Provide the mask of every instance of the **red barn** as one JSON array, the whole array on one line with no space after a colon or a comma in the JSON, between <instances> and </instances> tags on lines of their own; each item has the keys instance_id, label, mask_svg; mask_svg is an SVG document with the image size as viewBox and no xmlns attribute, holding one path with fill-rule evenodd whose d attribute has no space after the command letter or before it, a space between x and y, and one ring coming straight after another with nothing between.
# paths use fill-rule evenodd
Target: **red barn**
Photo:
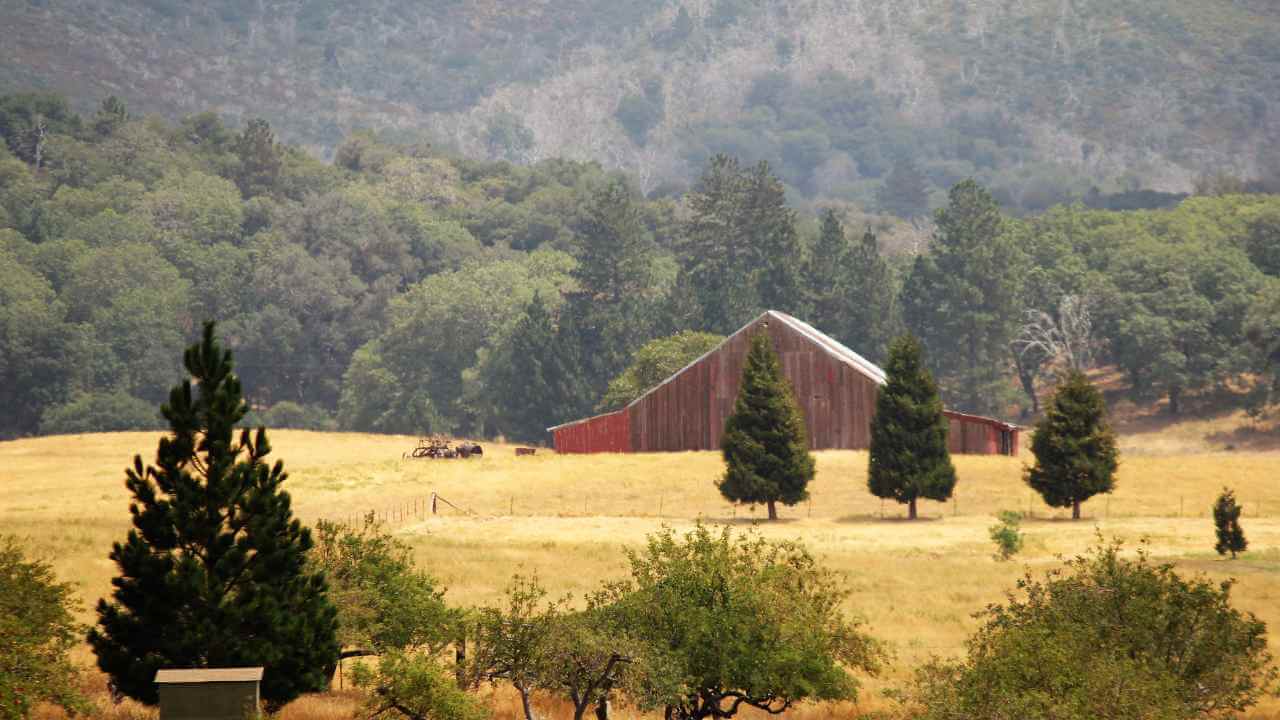
<instances>
[{"instance_id":1,"label":"red barn","mask_svg":"<svg viewBox=\"0 0 1280 720\"><path fill-rule=\"evenodd\" d=\"M618 411L551 427L557 453L686 451L718 449L726 418L733 410L751 335L758 330L769 334L804 415L812 449L867 449L870 439L870 423L879 386L886 382L883 370L835 340L802 321L781 312L767 311L713 349ZM950 424L949 442L952 453L1018 454L1018 426L975 415L946 411Z\"/></svg>"}]
</instances>

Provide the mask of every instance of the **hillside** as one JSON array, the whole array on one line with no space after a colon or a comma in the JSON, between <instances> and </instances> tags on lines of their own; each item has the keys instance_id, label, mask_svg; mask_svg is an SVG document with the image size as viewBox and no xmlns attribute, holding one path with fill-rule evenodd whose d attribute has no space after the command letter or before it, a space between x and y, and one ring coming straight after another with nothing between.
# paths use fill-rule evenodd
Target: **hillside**
<instances>
[{"instance_id":1,"label":"hillside","mask_svg":"<svg viewBox=\"0 0 1280 720\"><path fill-rule=\"evenodd\" d=\"M287 139L327 154L354 128L366 127L424 136L464 154L530 162L550 156L592 160L633 172L644 192L687 184L714 151L771 161L795 193L876 204L876 192L894 165L911 159L922 167L935 194L966 176L977 176L1010 206L1033 211L1097 187L1187 192L1199 175L1222 172L1244 177L1270 177L1264 150L1280 140L1280 52L1273 40L1280 28L1280 7L1268 0L1028 0L1024 2L843 0L576 0L512 3L472 0L433 4L390 0L355 5L329 0L220 0L195 4L173 0L6 0L0 4L0 92L52 89L80 99L86 110L107 94L117 94L134 108L174 117L211 109L237 123L262 115Z\"/></svg>"},{"instance_id":2,"label":"hillside","mask_svg":"<svg viewBox=\"0 0 1280 720\"><path fill-rule=\"evenodd\" d=\"M768 537L803 540L824 562L842 573L849 590L848 609L866 617L870 632L892 644L896 660L865 696L866 710L889 704L876 690L902 682L913 666L934 654L956 654L975 625L971 614L1001 597L1029 567L1037 573L1090 546L1098 532L1132 542L1148 537L1154 555L1188 572L1238 580L1232 599L1269 623L1271 651L1280 651L1280 605L1280 489L1275 482L1280 453L1206 450L1204 440L1234 432L1244 421L1238 414L1207 424L1200 421L1122 435L1123 458L1115 494L1088 501L1082 523L1065 522L1066 512L1046 508L1021 482L1022 458L956 456L958 482L954 503L923 503L920 523L899 522L903 509L867 493L865 452L821 451L810 502L782 510L780 523L756 525ZM321 517L350 523L353 515L372 510L413 547L419 563L445 582L449 603L466 606L496 602L512 573L537 573L554 594L571 593L574 598L623 572L623 548L636 546L664 523L685 530L696 519L745 525L763 515L725 504L712 483L723 467L718 453L514 457L512 446L487 444L483 459L443 461L403 460L400 454L414 446L412 437L272 430L274 454L291 474L286 486L303 521L312 525ZM114 567L106 558L111 543L123 537L129 521L123 469L136 452L148 459L155 447L155 433L111 433L49 437L0 442L0 517L32 553L50 559L60 578L75 582L84 620L91 620L92 601L107 592ZM1243 523L1251 543L1249 553L1232 563L1215 556L1209 506L1223 483L1231 483L1246 507ZM1029 511L1026 548L1015 563L993 562L987 533L993 514L1002 509ZM301 703L292 718L348 717L314 707L345 701L323 695ZM812 720L847 717L838 707L818 705L805 710ZM1280 703L1270 700L1243 717L1258 720L1277 717ZM441 506L434 517L427 509L434 491L458 507ZM495 718L515 718L514 711L497 710ZM110 717L128 718L126 704ZM546 717L564 716L555 708L545 709Z\"/></svg>"}]
</instances>

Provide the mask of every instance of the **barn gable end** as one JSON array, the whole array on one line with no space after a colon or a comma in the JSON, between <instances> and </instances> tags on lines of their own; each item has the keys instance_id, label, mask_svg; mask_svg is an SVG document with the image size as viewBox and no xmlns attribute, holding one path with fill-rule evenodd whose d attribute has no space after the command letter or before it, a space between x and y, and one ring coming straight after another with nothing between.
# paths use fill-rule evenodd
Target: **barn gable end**
<instances>
[{"instance_id":1,"label":"barn gable end","mask_svg":"<svg viewBox=\"0 0 1280 720\"><path fill-rule=\"evenodd\" d=\"M885 371L834 339L795 317L776 311L767 311L726 338L723 342L617 412L552 427L557 452L644 452L718 449L724 425L735 403L751 335L758 331L768 332L805 418L811 449L866 449L870 444L870 423L879 386L885 383ZM1005 432L1012 434L1012 454L1016 454L1016 428L992 419L949 412L952 452L996 452L1011 445Z\"/></svg>"}]
</instances>

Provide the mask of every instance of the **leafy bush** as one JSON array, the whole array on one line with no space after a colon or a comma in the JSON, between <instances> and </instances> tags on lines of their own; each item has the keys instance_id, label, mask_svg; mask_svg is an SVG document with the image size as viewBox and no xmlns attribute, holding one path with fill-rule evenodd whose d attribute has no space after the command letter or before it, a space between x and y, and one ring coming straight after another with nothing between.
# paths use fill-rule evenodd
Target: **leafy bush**
<instances>
[{"instance_id":1,"label":"leafy bush","mask_svg":"<svg viewBox=\"0 0 1280 720\"><path fill-rule=\"evenodd\" d=\"M997 547L996 560L1007 561L1022 549L1024 541L1020 528L1021 517L1020 513L1012 511L1001 511L998 515L999 522L988 529L990 537Z\"/></svg>"},{"instance_id":2,"label":"leafy bush","mask_svg":"<svg viewBox=\"0 0 1280 720\"><path fill-rule=\"evenodd\" d=\"M301 404L290 401L282 401L272 406L262 416L263 424L267 427L326 431L336 429L336 423L330 414L318 406Z\"/></svg>"},{"instance_id":3,"label":"leafy bush","mask_svg":"<svg viewBox=\"0 0 1280 720\"><path fill-rule=\"evenodd\" d=\"M1265 623L1230 606L1231 582L1214 583L1202 578L1184 579L1168 564L1154 564L1143 547L1134 558L1122 556L1120 542L1100 545L1038 579L1027 574L1004 604L993 605L976 616L984 623L968 643L967 657L957 660L933 660L918 671L911 698L920 706L921 720L1021 718L1049 720L1158 718L1162 720L1228 717L1251 706L1274 685L1277 675L1267 648Z\"/></svg>"},{"instance_id":4,"label":"leafy bush","mask_svg":"<svg viewBox=\"0 0 1280 720\"><path fill-rule=\"evenodd\" d=\"M628 552L631 581L609 586L603 596L614 600L618 631L659 656L631 694L641 709L664 707L666 719L729 718L745 705L777 714L804 700L844 700L856 698L858 683L851 671L876 673L884 656L878 643L863 633L858 622L847 619L840 610L847 593L841 590L833 574L824 568L798 543L769 541L749 535L735 535L727 526L715 534L700 523L682 538L669 528L649 536L646 548Z\"/></svg>"},{"instance_id":5,"label":"leafy bush","mask_svg":"<svg viewBox=\"0 0 1280 720\"><path fill-rule=\"evenodd\" d=\"M51 701L72 713L87 708L73 685L79 671L69 661L68 652L79 643L81 631L72 618L73 590L69 584L58 583L51 568L43 562L27 560L14 537L0 537L0 720L20 720L26 717L34 704Z\"/></svg>"},{"instance_id":6,"label":"leafy bush","mask_svg":"<svg viewBox=\"0 0 1280 720\"><path fill-rule=\"evenodd\" d=\"M155 406L119 390L102 392L78 393L67 403L51 407L43 413L40 428L42 434L65 434L159 429L163 424Z\"/></svg>"}]
</instances>

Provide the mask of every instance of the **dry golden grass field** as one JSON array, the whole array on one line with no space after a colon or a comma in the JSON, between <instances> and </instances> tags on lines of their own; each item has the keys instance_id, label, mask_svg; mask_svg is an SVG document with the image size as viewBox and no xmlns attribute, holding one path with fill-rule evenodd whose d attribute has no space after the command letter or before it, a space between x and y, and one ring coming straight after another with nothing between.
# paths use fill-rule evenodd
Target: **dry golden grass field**
<instances>
[{"instance_id":1,"label":"dry golden grass field","mask_svg":"<svg viewBox=\"0 0 1280 720\"><path fill-rule=\"evenodd\" d=\"M849 611L865 618L869 632L891 644L896 659L883 677L867 683L858 706L809 706L791 713L797 718L844 718L891 706L880 691L903 681L915 664L932 654L957 654L974 623L970 615L1001 596L1027 567L1037 572L1089 547L1097 532L1133 541L1148 537L1154 555L1190 572L1238 579L1234 602L1269 622L1273 652L1280 657L1280 452L1236 415L1175 425L1135 422L1122 427L1122 462L1116 492L1087 503L1080 523L1044 506L1021 482L1022 458L957 456L959 479L954 503L922 503L923 520L908 524L901 507L876 500L865 491L865 452L818 452L818 472L808 503L781 509L782 521L756 527L770 537L800 538L829 565L845 574L851 592ZM622 551L665 523L683 529L697 520L745 525L761 520L761 511L735 510L721 499L713 484L722 467L718 453L562 456L541 449L535 457L515 458L512 446L488 446L482 460L402 460L414 438L274 430L275 456L285 461L296 511L305 520L348 520L372 509L415 548L419 563L444 580L456 605L495 602L512 572L536 573L552 591L577 595L625 571ZM136 452L151 459L157 435L144 432L39 438L0 443L0 531L21 536L30 552L51 562L62 578L75 584L83 601L82 618L89 622L92 602L107 593L114 568L106 553L129 525L122 470ZM1214 554L1210 505L1223 484L1233 486L1246 508L1244 526L1252 546L1243 558L1226 562ZM1011 563L996 563L986 531L1002 508L1029 511L1026 550ZM302 698L283 712L293 720L351 718L357 702L348 692ZM517 707L501 692L491 698L496 718L515 718ZM1280 718L1280 700L1270 700L1251 712L1250 719ZM431 516L427 501L433 491L451 503ZM114 717L149 717L134 706L107 710ZM559 718L562 708L544 704L545 715Z\"/></svg>"}]
</instances>

